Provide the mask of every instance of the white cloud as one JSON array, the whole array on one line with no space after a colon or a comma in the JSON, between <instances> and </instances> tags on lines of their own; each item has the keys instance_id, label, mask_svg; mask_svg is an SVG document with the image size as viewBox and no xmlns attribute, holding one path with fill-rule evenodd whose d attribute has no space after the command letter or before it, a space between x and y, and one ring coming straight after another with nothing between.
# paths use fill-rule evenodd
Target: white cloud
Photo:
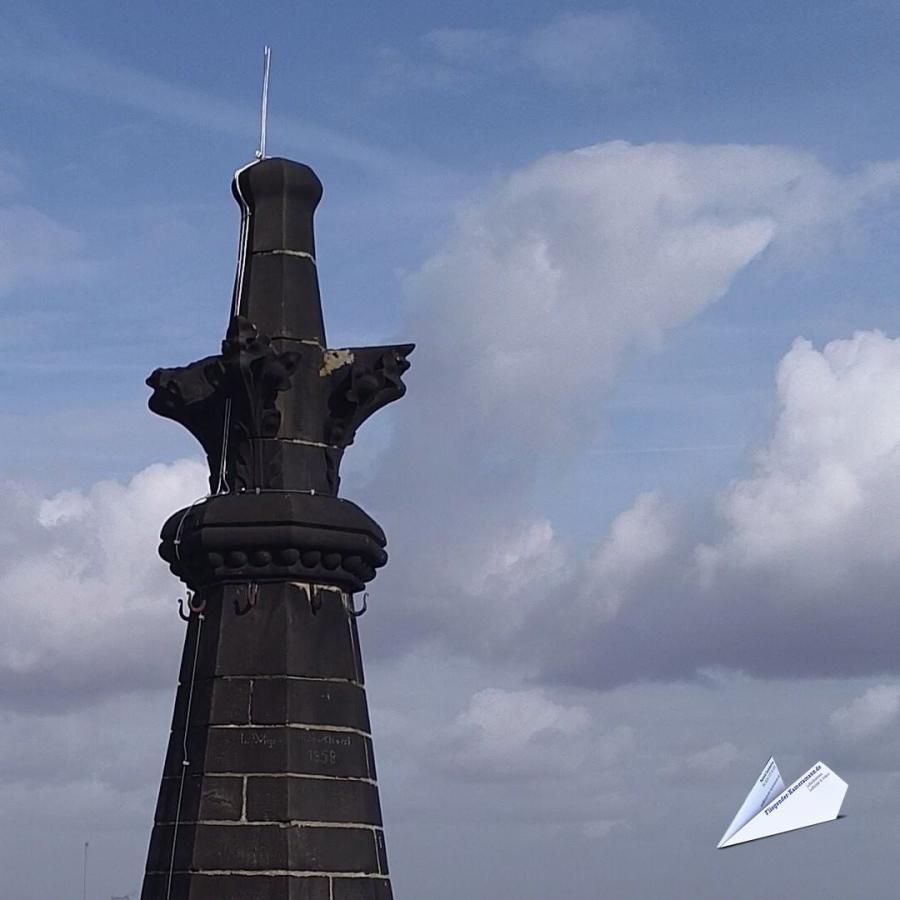
<instances>
[{"instance_id":1,"label":"white cloud","mask_svg":"<svg viewBox=\"0 0 900 900\"><path fill-rule=\"evenodd\" d=\"M495 534L493 540L483 547L473 546L471 555L472 567L459 572L452 558L442 581L446 584L459 583L455 613L474 616L481 627L495 636L510 636L518 630L537 604L546 602L546 594L561 577L566 562L564 549L547 520L535 520L510 525L503 533ZM490 605L485 609L484 597L491 597ZM473 537L482 538L477 531Z\"/></svg>"},{"instance_id":2,"label":"white cloud","mask_svg":"<svg viewBox=\"0 0 900 900\"><path fill-rule=\"evenodd\" d=\"M91 268L84 258L85 249L83 240L75 231L57 222L45 214L29 206L20 204L0 208L0 297L21 284L56 284L82 278L90 272Z\"/></svg>"},{"instance_id":3,"label":"white cloud","mask_svg":"<svg viewBox=\"0 0 900 900\"><path fill-rule=\"evenodd\" d=\"M166 517L204 492L206 468L199 463L187 460L168 465L152 465L126 483L101 481L86 491L66 491L49 498L31 496L19 489L7 489L7 516L0 539L5 550L0 571L0 613L7 624L0 641L0 677L3 685L2 704L25 707L30 705L76 703L96 695L113 694L139 687L171 683L182 631L174 601L182 588L156 554L159 530Z\"/></svg>"},{"instance_id":4,"label":"white cloud","mask_svg":"<svg viewBox=\"0 0 900 900\"><path fill-rule=\"evenodd\" d=\"M777 379L778 412L771 441L757 455L753 473L735 482L718 500L719 519L704 524L717 535L699 546L683 537L659 563L639 565L640 580L622 579L622 587L596 609L583 605L581 618L567 628L580 649L561 662L547 655L547 667L560 677L588 683L611 683L644 677L677 678L720 667L767 675L878 674L898 667L892 639L899 613L895 587L900 576L900 527L896 514L900 497L900 342L874 330L832 342L820 350L799 339L779 364ZM862 733L892 714L893 688L881 688L834 715L832 725L846 738L855 728ZM661 538L653 532L657 521L635 516L634 547L644 534L649 554ZM619 520L594 560L613 554Z\"/></svg>"},{"instance_id":5,"label":"white cloud","mask_svg":"<svg viewBox=\"0 0 900 900\"><path fill-rule=\"evenodd\" d=\"M539 689L513 690L486 688L473 695L467 709L458 715L453 725L444 731L435 742L435 762L456 774L478 780L492 780L514 778L555 778L591 766L602 769L611 766L620 755L633 747L634 737L630 727L619 726L604 734L595 731L588 711L583 707L555 702Z\"/></svg>"},{"instance_id":6,"label":"white cloud","mask_svg":"<svg viewBox=\"0 0 900 900\"><path fill-rule=\"evenodd\" d=\"M494 546L492 555L486 559L483 570L474 574L476 592L484 590L496 579L504 579L513 591L523 588L531 577L528 563L533 560L552 569L556 568L555 558L558 552L551 524L547 520L532 522L512 534L508 542Z\"/></svg>"},{"instance_id":7,"label":"white cloud","mask_svg":"<svg viewBox=\"0 0 900 900\"><path fill-rule=\"evenodd\" d=\"M612 86L658 72L663 54L663 43L656 29L639 13L629 10L605 10L591 13L567 14L537 28L525 38L522 49L525 56L548 81L562 84Z\"/></svg>"},{"instance_id":8,"label":"white cloud","mask_svg":"<svg viewBox=\"0 0 900 900\"><path fill-rule=\"evenodd\" d=\"M508 34L500 29L441 28L430 31L423 37L423 41L433 49L445 62L461 66L476 65L487 65L491 67L503 64L503 60L515 52L514 42Z\"/></svg>"},{"instance_id":9,"label":"white cloud","mask_svg":"<svg viewBox=\"0 0 900 900\"><path fill-rule=\"evenodd\" d=\"M633 85L660 73L666 54L662 38L652 23L639 13L631 10L605 10L587 13L565 14L518 32L501 28L438 28L424 34L416 46L404 53L395 48L383 48L379 54L379 68L375 81L378 86L405 89L411 87L456 91L469 89L488 77L509 76L532 76L551 85L591 87L609 91Z\"/></svg>"},{"instance_id":10,"label":"white cloud","mask_svg":"<svg viewBox=\"0 0 900 900\"><path fill-rule=\"evenodd\" d=\"M579 588L580 595L592 618L603 620L613 619L638 580L649 572L669 554L673 545L672 524L672 512L656 493L645 493L638 497L632 507L617 516L611 525L607 536L595 549L588 559Z\"/></svg>"},{"instance_id":11,"label":"white cloud","mask_svg":"<svg viewBox=\"0 0 900 900\"><path fill-rule=\"evenodd\" d=\"M860 696L852 700L849 704L834 711L830 718L830 723L836 734L843 740L850 741L864 740L881 734L889 728L896 725L900 716L900 684L880 684L869 688Z\"/></svg>"},{"instance_id":12,"label":"white cloud","mask_svg":"<svg viewBox=\"0 0 900 900\"><path fill-rule=\"evenodd\" d=\"M464 433L516 440L517 455L537 445L543 449L579 438L596 418L603 392L625 351L652 344L723 296L736 275L770 246L820 235L846 220L863 200L882 194L884 173L844 180L830 173L810 155L772 147L657 145L636 146L615 142L547 157L506 179L483 201L465 210L445 247L409 278L409 290L416 303L411 328L431 362L452 375L453 405ZM900 166L892 167L892 184L900 184Z\"/></svg>"},{"instance_id":13,"label":"white cloud","mask_svg":"<svg viewBox=\"0 0 900 900\"><path fill-rule=\"evenodd\" d=\"M25 166L21 160L0 148L0 196L5 201L0 208L0 297L19 287L61 284L79 281L90 275L94 268L87 257L85 241L81 234L26 202L25 197L26 187L23 177ZM11 313L1 321L5 331L21 329L21 317Z\"/></svg>"},{"instance_id":14,"label":"white cloud","mask_svg":"<svg viewBox=\"0 0 900 900\"><path fill-rule=\"evenodd\" d=\"M386 652L405 634L411 641L428 633L481 652L516 651L517 635L541 611L570 594L577 566L532 499L536 478L564 465L594 440L602 421L607 392L623 361L719 301L742 271L767 254L774 265L839 238L865 203L882 200L889 185L900 184L900 166L888 163L842 177L808 154L779 147L642 145L615 142L547 156L496 184L481 200L465 208L441 249L406 279L411 313L402 334L418 343L407 395L394 412L397 439L363 499L381 519L391 539L392 562L377 584L394 598L374 645ZM644 501L597 550L585 572L593 571L594 623L617 612L637 585L649 587L670 549L672 514ZM628 553L646 555L629 562Z\"/></svg>"},{"instance_id":15,"label":"white cloud","mask_svg":"<svg viewBox=\"0 0 900 900\"><path fill-rule=\"evenodd\" d=\"M900 386L900 339L891 340L879 332L859 332L850 339L833 341L818 352L808 341L798 340L779 366L777 378L779 413L773 438L758 458L755 475L737 483L722 499L722 512L728 527L726 535L715 547L701 548L700 559L705 568L770 566L793 572L799 580L821 584L844 580L850 591L855 567L876 564L895 566L900 527L892 511L900 498L900 416L896 400Z\"/></svg>"}]
</instances>

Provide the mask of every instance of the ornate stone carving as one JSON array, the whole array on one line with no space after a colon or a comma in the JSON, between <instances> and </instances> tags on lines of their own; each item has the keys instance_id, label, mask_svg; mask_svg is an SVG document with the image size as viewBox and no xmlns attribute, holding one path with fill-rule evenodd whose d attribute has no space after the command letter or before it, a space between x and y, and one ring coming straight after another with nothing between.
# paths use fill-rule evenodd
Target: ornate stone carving
<instances>
[{"instance_id":1,"label":"ornate stone carving","mask_svg":"<svg viewBox=\"0 0 900 900\"><path fill-rule=\"evenodd\" d=\"M199 442L206 452L211 472L210 481L211 489L215 489L214 479L220 468L225 396L219 390L221 379L221 365L218 357L207 357L186 366L171 368L157 368L145 381L154 390L148 405L151 410L161 416L172 419L185 427Z\"/></svg>"},{"instance_id":2,"label":"ornate stone carving","mask_svg":"<svg viewBox=\"0 0 900 900\"><path fill-rule=\"evenodd\" d=\"M255 325L239 315L232 320L220 356L207 357L187 366L154 370L146 383L155 390L148 404L154 412L184 425L204 447L210 467L210 489L217 491L223 445L226 452L224 485L232 492L272 488L284 472L283 453L263 442L277 438L303 443L319 451L325 491L336 497L340 485L339 469L344 449L350 445L363 422L384 406L404 395L403 373L410 367L407 357L414 348L412 344L324 351L316 345L306 345L300 350L276 351L269 337L258 333ZM309 357L307 370L319 359L318 383L308 384L288 401L323 409L320 422L310 422L308 410L295 409L291 420L311 426L312 435L279 434L283 418L277 402L278 394L291 391L293 378L303 357Z\"/></svg>"},{"instance_id":3,"label":"ornate stone carving","mask_svg":"<svg viewBox=\"0 0 900 900\"><path fill-rule=\"evenodd\" d=\"M400 378L411 367L406 357L415 349L413 344L384 347L360 348L329 352L345 355L346 364L334 369L328 376L331 382L328 404L329 412L325 430L327 443L342 449L352 444L357 430L366 419L383 407L404 395L406 389Z\"/></svg>"},{"instance_id":4,"label":"ornate stone carving","mask_svg":"<svg viewBox=\"0 0 900 900\"><path fill-rule=\"evenodd\" d=\"M402 379L414 344L326 350L313 251L311 213L322 189L313 173L295 164L271 161L250 171L253 178L235 196L254 194L256 204L248 220L248 247L256 249L246 258L236 304L241 313L232 318L219 355L207 357L184 367L157 369L146 381L153 390L149 405L152 411L182 424L201 443L209 462L212 498L199 507L177 512L164 527L160 552L175 572L193 589L216 582L310 578L352 591L360 589L386 560L383 533L361 510L348 521L345 502L337 500L343 454L369 416L406 393ZM260 316L273 333L263 335L249 316ZM228 497L249 499L234 508ZM300 497L302 502L283 503L281 497Z\"/></svg>"},{"instance_id":5,"label":"ornate stone carving","mask_svg":"<svg viewBox=\"0 0 900 900\"><path fill-rule=\"evenodd\" d=\"M146 383L155 390L149 402L150 410L184 425L203 446L209 462L211 488L216 490L223 444L226 449L226 471L233 489L251 489L265 486L266 478L257 439L274 438L278 433L282 416L275 403L278 393L289 389L299 356L297 352L276 352L267 336L259 335L253 323L240 316L232 318L220 356L204 358L185 367L154 370Z\"/></svg>"}]
</instances>

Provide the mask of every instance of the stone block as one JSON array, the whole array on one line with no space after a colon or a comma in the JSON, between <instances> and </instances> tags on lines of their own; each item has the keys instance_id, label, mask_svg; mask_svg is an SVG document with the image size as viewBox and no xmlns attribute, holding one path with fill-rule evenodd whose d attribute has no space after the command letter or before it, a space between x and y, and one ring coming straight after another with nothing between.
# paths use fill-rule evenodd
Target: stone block
<instances>
[{"instance_id":1,"label":"stone block","mask_svg":"<svg viewBox=\"0 0 900 900\"><path fill-rule=\"evenodd\" d=\"M362 675L353 620L347 614L337 592L324 592L320 608L313 610L303 591L290 585L260 585L257 604L242 615L235 611L246 605L246 587L238 585L226 585L218 628L218 641L214 675L225 676L288 675L361 681Z\"/></svg>"},{"instance_id":2,"label":"stone block","mask_svg":"<svg viewBox=\"0 0 900 900\"><path fill-rule=\"evenodd\" d=\"M249 724L251 680L247 678L215 678L201 677L194 680L192 695L190 682L179 684L173 716L173 729L179 730L184 728L189 698L190 699L190 726L209 725Z\"/></svg>"},{"instance_id":3,"label":"stone block","mask_svg":"<svg viewBox=\"0 0 900 900\"><path fill-rule=\"evenodd\" d=\"M365 829L242 823L233 825L204 824L179 826L174 861L176 870L225 871L255 871L346 872L379 874L379 862L375 836L371 829ZM153 830L147 864L148 871L166 871L171 861L171 845L174 825L156 825Z\"/></svg>"},{"instance_id":4,"label":"stone block","mask_svg":"<svg viewBox=\"0 0 900 900\"><path fill-rule=\"evenodd\" d=\"M254 681L251 705L251 721L256 724L293 724L341 726L355 728L368 733L370 727L365 690L356 684L315 680L276 678L267 678Z\"/></svg>"},{"instance_id":5,"label":"stone block","mask_svg":"<svg viewBox=\"0 0 900 900\"><path fill-rule=\"evenodd\" d=\"M291 863L295 871L314 871L378 873L378 858L375 837L372 830L366 829L302 826L296 826L286 829L289 839Z\"/></svg>"},{"instance_id":6,"label":"stone block","mask_svg":"<svg viewBox=\"0 0 900 900\"><path fill-rule=\"evenodd\" d=\"M331 900L392 900L392 893L390 881L382 878L342 878L338 877L333 879Z\"/></svg>"},{"instance_id":7,"label":"stone block","mask_svg":"<svg viewBox=\"0 0 900 900\"><path fill-rule=\"evenodd\" d=\"M364 781L299 778L287 776L251 777L247 778L247 819L253 821L289 821L355 823L381 826L382 818L377 787Z\"/></svg>"},{"instance_id":8,"label":"stone block","mask_svg":"<svg viewBox=\"0 0 900 900\"><path fill-rule=\"evenodd\" d=\"M181 778L177 775L162 778L155 818L156 823L173 823L177 818L181 822L240 820L243 812L244 778L237 776L190 775L185 778L182 792ZM181 808L178 812L179 794L181 794Z\"/></svg>"},{"instance_id":9,"label":"stone block","mask_svg":"<svg viewBox=\"0 0 900 900\"><path fill-rule=\"evenodd\" d=\"M175 873L172 879L171 900L331 900L329 878L320 876L302 877L230 874L214 875ZM149 874L145 880L140 900L166 900L168 873Z\"/></svg>"}]
</instances>

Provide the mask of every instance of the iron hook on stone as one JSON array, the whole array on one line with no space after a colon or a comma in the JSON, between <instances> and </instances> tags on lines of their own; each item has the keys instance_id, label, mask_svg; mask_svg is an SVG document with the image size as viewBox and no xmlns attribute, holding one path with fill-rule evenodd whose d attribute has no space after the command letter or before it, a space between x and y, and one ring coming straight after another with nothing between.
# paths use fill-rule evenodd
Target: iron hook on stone
<instances>
[{"instance_id":1,"label":"iron hook on stone","mask_svg":"<svg viewBox=\"0 0 900 900\"><path fill-rule=\"evenodd\" d=\"M188 589L186 592L186 598L178 598L179 612L179 616L186 622L190 621L190 614L202 614L206 607L206 600L205 596L201 596L201 600L195 604L194 600L198 595ZM185 614L185 606L187 607L189 613Z\"/></svg>"},{"instance_id":2,"label":"iron hook on stone","mask_svg":"<svg viewBox=\"0 0 900 900\"><path fill-rule=\"evenodd\" d=\"M362 606L358 610L355 606L354 595L350 594L346 595L344 601L344 606L348 614L357 619L366 613L368 606L368 592L364 592L362 598Z\"/></svg>"}]
</instances>

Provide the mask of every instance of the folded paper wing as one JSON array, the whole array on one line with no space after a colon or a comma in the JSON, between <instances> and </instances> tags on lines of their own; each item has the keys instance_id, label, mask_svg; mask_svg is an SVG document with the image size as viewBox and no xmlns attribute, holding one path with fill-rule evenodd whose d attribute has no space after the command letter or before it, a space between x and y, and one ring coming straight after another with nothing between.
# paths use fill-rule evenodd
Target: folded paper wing
<instances>
[{"instance_id":1,"label":"folded paper wing","mask_svg":"<svg viewBox=\"0 0 900 900\"><path fill-rule=\"evenodd\" d=\"M737 813L720 840L717 848L722 848L730 838L768 805L773 797L781 793L785 786L774 758L770 757Z\"/></svg>"},{"instance_id":2,"label":"folded paper wing","mask_svg":"<svg viewBox=\"0 0 900 900\"><path fill-rule=\"evenodd\" d=\"M786 789L773 759L770 759L756 783L718 845L722 848L837 819L848 785L822 762L818 762Z\"/></svg>"}]
</instances>

